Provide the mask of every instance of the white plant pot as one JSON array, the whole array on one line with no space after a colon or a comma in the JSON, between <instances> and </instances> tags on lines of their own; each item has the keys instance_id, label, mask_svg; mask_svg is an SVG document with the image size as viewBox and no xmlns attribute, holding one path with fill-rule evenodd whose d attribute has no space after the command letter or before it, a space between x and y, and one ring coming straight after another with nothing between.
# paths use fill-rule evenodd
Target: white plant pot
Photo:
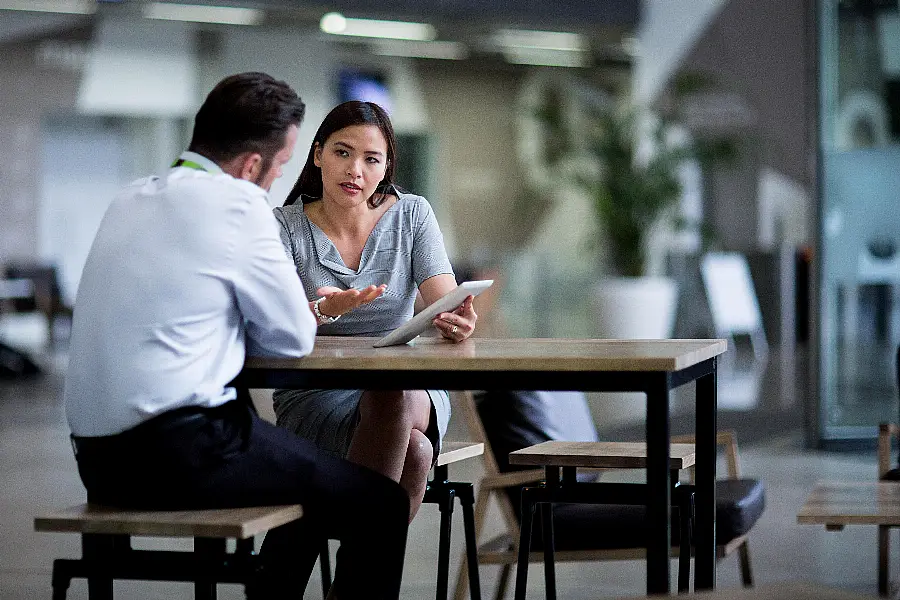
<instances>
[{"instance_id":1,"label":"white plant pot","mask_svg":"<svg viewBox=\"0 0 900 600\"><path fill-rule=\"evenodd\" d=\"M666 277L627 277L603 279L594 287L594 306L596 310L597 333L601 338L612 339L660 339L672 337L677 303L677 285L673 279Z\"/></svg>"}]
</instances>

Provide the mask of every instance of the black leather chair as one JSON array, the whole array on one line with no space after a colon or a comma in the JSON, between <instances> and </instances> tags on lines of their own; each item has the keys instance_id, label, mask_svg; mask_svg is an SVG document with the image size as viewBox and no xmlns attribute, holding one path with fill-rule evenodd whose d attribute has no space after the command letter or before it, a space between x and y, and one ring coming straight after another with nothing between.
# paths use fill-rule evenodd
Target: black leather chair
<instances>
[{"instance_id":1,"label":"black leather chair","mask_svg":"<svg viewBox=\"0 0 900 600\"><path fill-rule=\"evenodd\" d=\"M578 399L570 396L554 410L553 401L527 393L513 392L492 392L476 405L473 394L466 392L455 395L469 426L471 439L485 442L484 462L485 474L478 487L475 508L476 531L480 536L490 498L494 498L499 505L506 528L505 533L479 544L478 560L480 564L499 564L501 568L495 599L505 597L512 565L517 561L519 530L520 490L524 486L544 478L543 470L516 471L508 463L508 452L567 435L559 423L544 422L548 411L566 410L578 413L573 422L574 434L580 438L568 441L590 441L586 423L596 439L596 432L586 410L577 405ZM647 533L644 506L627 505L555 504L553 512L555 561L621 560L645 558ZM741 478L737 442L733 432L723 431L718 434L717 443L725 448L727 472L717 483L717 552L720 560L737 551L740 556L742 583L748 587L753 585L748 539L749 532L765 510L765 490L761 481ZM532 538L532 561L542 560L541 527L534 526ZM463 563L457 585L455 599L465 599L467 570ZM672 527L672 540L675 553L680 543L679 527ZM673 442L693 442L688 436L673 436Z\"/></svg>"}]
</instances>

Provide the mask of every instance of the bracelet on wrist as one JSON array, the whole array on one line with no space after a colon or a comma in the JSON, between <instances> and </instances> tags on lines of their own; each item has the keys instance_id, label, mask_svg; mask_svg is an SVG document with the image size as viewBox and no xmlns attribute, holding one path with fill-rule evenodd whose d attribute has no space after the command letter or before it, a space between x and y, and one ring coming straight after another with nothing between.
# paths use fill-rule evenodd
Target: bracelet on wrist
<instances>
[{"instance_id":1,"label":"bracelet on wrist","mask_svg":"<svg viewBox=\"0 0 900 600\"><path fill-rule=\"evenodd\" d=\"M336 316L332 316L323 314L320 309L319 304L327 297L321 297L313 302L313 310L318 324L321 325L333 323L339 319L340 315Z\"/></svg>"}]
</instances>

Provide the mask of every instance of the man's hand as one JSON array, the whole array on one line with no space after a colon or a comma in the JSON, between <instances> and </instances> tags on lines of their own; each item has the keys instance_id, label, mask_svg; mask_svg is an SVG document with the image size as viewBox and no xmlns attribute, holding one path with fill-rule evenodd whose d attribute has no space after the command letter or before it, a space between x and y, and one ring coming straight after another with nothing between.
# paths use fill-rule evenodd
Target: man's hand
<instances>
[{"instance_id":1,"label":"man's hand","mask_svg":"<svg viewBox=\"0 0 900 600\"><path fill-rule=\"evenodd\" d=\"M325 286L317 289L317 295L326 298L319 303L319 311L326 316L338 317L362 305L370 302L381 296L386 288L386 283L379 286L372 285L360 290L353 288L345 290L331 286Z\"/></svg>"}]
</instances>

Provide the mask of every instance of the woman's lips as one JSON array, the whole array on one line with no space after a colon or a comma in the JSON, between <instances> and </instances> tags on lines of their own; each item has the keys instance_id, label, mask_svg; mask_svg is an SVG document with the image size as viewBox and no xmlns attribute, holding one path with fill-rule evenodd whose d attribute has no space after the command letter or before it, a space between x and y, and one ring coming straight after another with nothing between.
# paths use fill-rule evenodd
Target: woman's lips
<instances>
[{"instance_id":1,"label":"woman's lips","mask_svg":"<svg viewBox=\"0 0 900 600\"><path fill-rule=\"evenodd\" d=\"M340 184L340 187L349 193L355 193L361 191L362 188L355 184L348 182L344 182Z\"/></svg>"}]
</instances>

